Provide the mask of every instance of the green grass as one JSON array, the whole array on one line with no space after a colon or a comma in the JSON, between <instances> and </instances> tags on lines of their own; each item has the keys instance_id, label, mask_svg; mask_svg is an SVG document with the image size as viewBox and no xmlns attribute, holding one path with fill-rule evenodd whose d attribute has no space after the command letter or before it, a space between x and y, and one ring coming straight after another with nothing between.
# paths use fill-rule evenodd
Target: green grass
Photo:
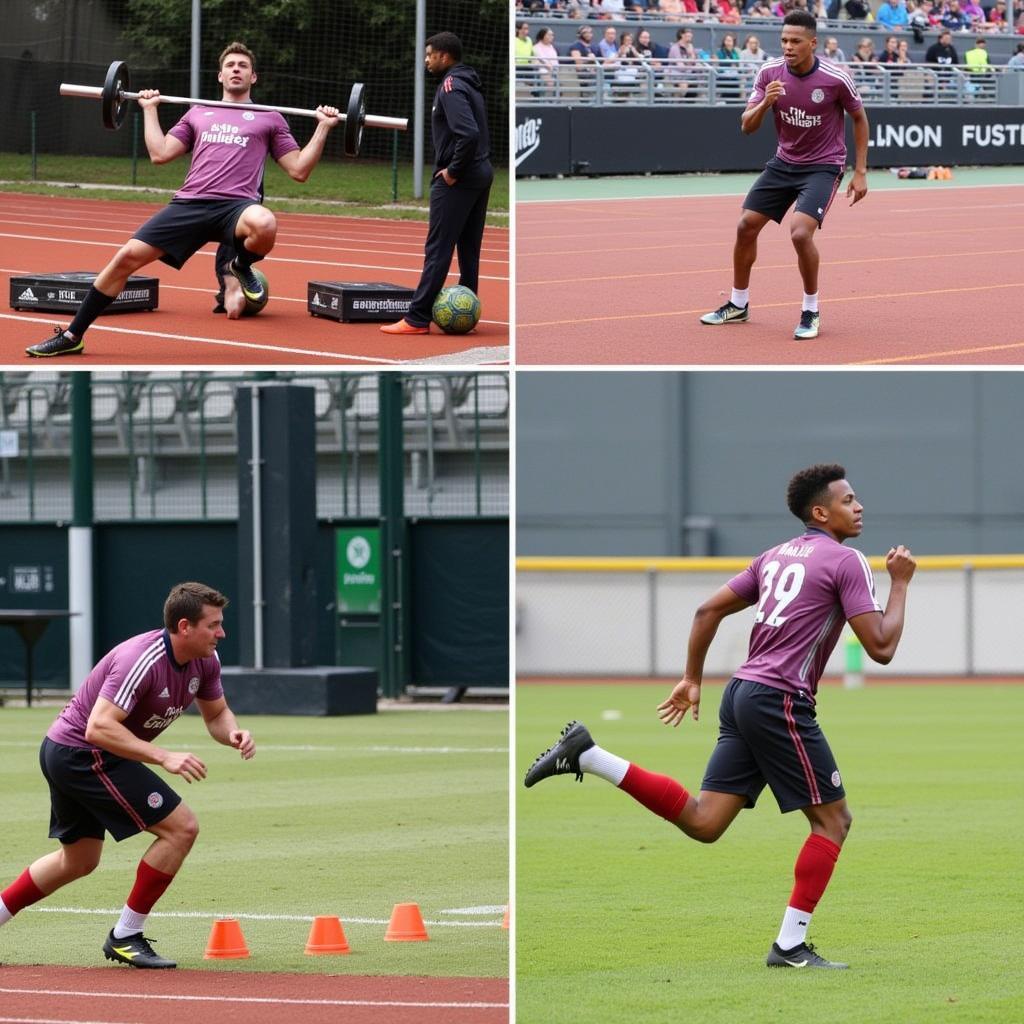
<instances>
[{"instance_id":1,"label":"green grass","mask_svg":"<svg viewBox=\"0 0 1024 1024\"><path fill-rule=\"evenodd\" d=\"M754 811L744 811L717 845L696 844L609 785L589 775L580 786L569 777L551 779L528 791L519 786L517 804L517 1024L731 1022L826 1020L832 1024L1003 1024L1024 1019L1024 899L1021 888L1024 774L1020 729L1024 716L1024 686L870 686L857 692L825 687L819 714L841 769L855 823L809 934L826 956L851 962L846 972L767 971L763 963L791 889L793 860L808 830L800 812L782 817L767 789ZM653 710L670 688L666 686L521 686L516 694L518 778L572 716L587 722L601 746L697 789L716 735L720 686L705 686L701 723L686 722L675 731L660 726ZM607 708L622 712L619 720L603 720Z\"/></svg>"},{"instance_id":2,"label":"green grass","mask_svg":"<svg viewBox=\"0 0 1024 1024\"><path fill-rule=\"evenodd\" d=\"M392 203L392 171L390 163L362 160L324 161L303 185L293 181L275 164L267 162L265 192L274 210L346 216L370 216L400 219L427 220L428 194L419 200L413 198L413 175L411 163L398 165L398 203ZM69 189L42 183L48 181L72 182L80 185L71 194L110 200L165 200L165 195L150 196L131 189L130 159L40 154L38 159L37 184L32 182L30 157L26 154L0 153L0 179L14 184L0 185L0 190L60 195L69 195ZM180 187L188 170L184 160L158 166L140 158L137 167L137 187L173 191ZM497 168L489 202L488 224L508 227L509 177L507 168ZM88 184L123 185L125 189L89 189ZM425 167L424 192L429 193L430 166Z\"/></svg>"},{"instance_id":3,"label":"green grass","mask_svg":"<svg viewBox=\"0 0 1024 1024\"><path fill-rule=\"evenodd\" d=\"M507 976L509 932L501 928L501 909L478 917L443 914L444 910L503 905L508 901L507 713L463 709L454 713L407 711L328 719L257 717L248 720L258 743L257 758L244 764L233 750L213 743L195 715L182 718L164 736L170 749L192 750L207 763L209 778L191 786L167 775L197 815L202 833L177 878L157 906L157 912L199 912L202 917L151 917L146 932L158 938L158 951L176 958L182 967L210 968L202 958L213 917L231 914L339 915L353 954L333 957L304 956L310 921L241 920L252 958L215 964L212 969L449 976ZM47 838L49 804L35 749L55 713L52 709L0 710L4 829L0 853L0 888L56 844ZM104 962L98 948L116 917L26 910L0 932L0 962L88 965ZM98 871L54 894L37 907L121 910L149 837L139 836L117 844L108 838ZM397 902L418 902L431 938L425 943L385 943L385 923L357 923L358 918L386 922ZM374 751L374 747L419 748L416 752ZM430 922L486 922L472 927Z\"/></svg>"}]
</instances>

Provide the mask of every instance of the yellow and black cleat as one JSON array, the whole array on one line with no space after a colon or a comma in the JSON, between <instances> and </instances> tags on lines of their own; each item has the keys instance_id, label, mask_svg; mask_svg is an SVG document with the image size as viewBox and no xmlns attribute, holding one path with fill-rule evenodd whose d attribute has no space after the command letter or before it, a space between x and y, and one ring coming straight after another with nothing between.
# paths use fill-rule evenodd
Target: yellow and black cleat
<instances>
[{"instance_id":1,"label":"yellow and black cleat","mask_svg":"<svg viewBox=\"0 0 1024 1024\"><path fill-rule=\"evenodd\" d=\"M153 949L149 940L140 932L119 939L115 938L112 929L102 947L106 959L138 968L159 969L177 968L177 963L159 956Z\"/></svg>"},{"instance_id":2,"label":"yellow and black cleat","mask_svg":"<svg viewBox=\"0 0 1024 1024\"><path fill-rule=\"evenodd\" d=\"M54 357L67 355L80 354L84 351L84 343L82 339L76 339L72 337L63 329L55 326L53 335L49 338L26 349L27 354L32 357Z\"/></svg>"}]
</instances>

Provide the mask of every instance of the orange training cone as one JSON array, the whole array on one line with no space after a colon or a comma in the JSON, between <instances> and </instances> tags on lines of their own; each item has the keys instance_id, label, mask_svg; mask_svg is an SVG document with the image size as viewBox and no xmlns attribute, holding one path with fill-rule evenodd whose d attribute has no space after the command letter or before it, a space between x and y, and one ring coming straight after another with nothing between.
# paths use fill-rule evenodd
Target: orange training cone
<instances>
[{"instance_id":1,"label":"orange training cone","mask_svg":"<svg viewBox=\"0 0 1024 1024\"><path fill-rule=\"evenodd\" d=\"M316 916L313 921L305 949L305 955L316 955L349 954L351 950L346 938L340 918L333 916Z\"/></svg>"},{"instance_id":2,"label":"orange training cone","mask_svg":"<svg viewBox=\"0 0 1024 1024\"><path fill-rule=\"evenodd\" d=\"M510 929L510 908L506 906L504 913L502 924L503 929Z\"/></svg>"},{"instance_id":3,"label":"orange training cone","mask_svg":"<svg viewBox=\"0 0 1024 1024\"><path fill-rule=\"evenodd\" d=\"M206 950L204 954L204 959L237 959L248 958L250 954L237 919L221 919L214 921Z\"/></svg>"},{"instance_id":4,"label":"orange training cone","mask_svg":"<svg viewBox=\"0 0 1024 1024\"><path fill-rule=\"evenodd\" d=\"M419 908L416 903L395 904L385 937L385 941L426 941L429 937L425 928Z\"/></svg>"}]
</instances>

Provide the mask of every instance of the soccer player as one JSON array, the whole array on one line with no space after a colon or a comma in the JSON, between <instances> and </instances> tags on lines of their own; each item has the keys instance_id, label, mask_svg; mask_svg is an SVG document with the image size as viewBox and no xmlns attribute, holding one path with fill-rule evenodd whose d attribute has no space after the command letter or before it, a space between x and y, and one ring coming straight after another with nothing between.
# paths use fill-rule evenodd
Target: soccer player
<instances>
[{"instance_id":1,"label":"soccer player","mask_svg":"<svg viewBox=\"0 0 1024 1024\"><path fill-rule=\"evenodd\" d=\"M813 237L821 226L842 179L846 160L845 112L852 118L856 154L854 172L845 194L853 206L867 195L866 169L869 129L867 116L854 82L844 69L816 57L816 20L810 13L797 10L784 17L781 38L782 56L762 64L740 122L745 135L758 131L767 112L773 110L779 146L744 201L733 254L733 287L729 301L716 310L701 317L701 324L715 325L748 321L750 272L756 258L758 234L770 219L779 224L790 206L797 204L789 227L804 288L800 321L793 334L797 340L817 338L819 330L818 278L819 256Z\"/></svg>"},{"instance_id":2,"label":"soccer player","mask_svg":"<svg viewBox=\"0 0 1024 1024\"><path fill-rule=\"evenodd\" d=\"M173 880L197 837L197 817L165 781L145 765L154 764L190 783L206 778L206 765L191 752L171 751L155 744L158 738L195 700L211 737L238 750L245 761L256 754L251 732L240 728L224 697L216 648L223 636L224 596L202 583L184 582L173 587L164 605L164 628L143 633L116 646L96 666L48 730L40 750L40 767L50 787L51 810L49 836L60 841L61 848L36 860L0 894L0 926L8 923L15 914L98 867L106 831L118 842L144 831L156 836L139 863L134 884L121 915L101 947L107 959L140 968L174 968L176 963L156 954L143 932L147 916Z\"/></svg>"},{"instance_id":3,"label":"soccer player","mask_svg":"<svg viewBox=\"0 0 1024 1024\"><path fill-rule=\"evenodd\" d=\"M582 722L569 723L556 745L536 759L524 778L527 788L552 775L589 773L610 782L693 839L710 844L720 837L743 808L752 808L767 783L783 813L798 809L809 819L811 832L796 858L794 887L777 938L766 958L768 967L846 968L821 957L805 939L813 913L830 879L852 820L836 761L816 720L815 699L819 678L847 620L872 659L885 665L893 657L902 633L908 585L916 565L908 548L892 547L885 560L892 584L884 613L877 602L871 570L863 554L843 544L861 533L863 508L839 465L814 465L796 474L788 484L787 505L806 526L800 535L765 552L700 606L691 627L684 677L657 709L663 723L677 726L689 710L697 721L704 661L721 619L756 604L748 657L721 695L719 739L707 766L700 793L695 797L671 777L651 773L596 745Z\"/></svg>"},{"instance_id":4,"label":"soccer player","mask_svg":"<svg viewBox=\"0 0 1024 1024\"><path fill-rule=\"evenodd\" d=\"M296 181L305 182L320 159L329 131L339 123L339 110L328 106L317 107L317 126L307 145L300 149L283 116L277 111L247 110L251 89L258 79L253 53L241 42L231 42L220 56L218 80L222 83L224 101L237 104L237 108L192 106L165 136L158 121L159 90L140 90L139 106L143 109L145 142L153 164L167 163L191 151L192 158L188 176L170 204L141 226L98 275L67 329L55 328L53 336L26 349L31 357L52 357L82 353L85 330L111 304L124 287L130 275L158 259L179 270L203 245L214 240L233 248L233 259L229 262L224 305L230 318L239 317L247 299L259 303L265 298L263 285L251 268L272 250L276 237L276 219L261 203L264 162L268 154Z\"/></svg>"},{"instance_id":5,"label":"soccer player","mask_svg":"<svg viewBox=\"0 0 1024 1024\"><path fill-rule=\"evenodd\" d=\"M478 293L479 265L488 201L494 172L490 160L489 132L480 80L476 71L462 62L462 44L452 32L441 32L426 40L425 65L430 74L441 77L432 108L431 129L435 152L435 169L431 185L429 220L422 274L404 319L380 327L384 333L412 335L429 334L434 300L444 285L455 249L458 253L460 284Z\"/></svg>"}]
</instances>

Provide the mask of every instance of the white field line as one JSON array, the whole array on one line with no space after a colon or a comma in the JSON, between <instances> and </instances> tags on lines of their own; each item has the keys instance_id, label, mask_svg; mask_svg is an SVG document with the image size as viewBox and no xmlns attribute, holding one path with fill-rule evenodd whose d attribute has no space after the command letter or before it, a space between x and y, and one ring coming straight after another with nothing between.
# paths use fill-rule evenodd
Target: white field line
<instances>
[{"instance_id":1,"label":"white field line","mask_svg":"<svg viewBox=\"0 0 1024 1024\"><path fill-rule=\"evenodd\" d=\"M97 991L50 989L28 989L0 987L0 993L61 996L78 998L129 999L134 1001L155 1000L255 1004L329 1006L362 1006L465 1009L490 1008L499 1009L508 1007L508 1002L452 1001L433 1001L310 999L183 995L140 993L121 993Z\"/></svg>"}]
</instances>

